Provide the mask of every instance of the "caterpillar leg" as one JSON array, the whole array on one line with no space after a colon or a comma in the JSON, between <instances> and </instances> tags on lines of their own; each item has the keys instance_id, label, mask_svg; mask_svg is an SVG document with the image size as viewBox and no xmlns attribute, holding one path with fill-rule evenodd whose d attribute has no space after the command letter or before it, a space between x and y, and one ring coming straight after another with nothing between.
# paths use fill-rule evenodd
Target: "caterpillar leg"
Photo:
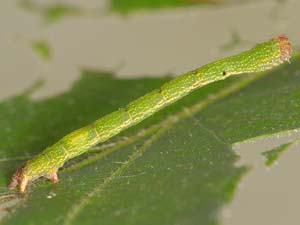
<instances>
[{"instance_id":1,"label":"caterpillar leg","mask_svg":"<svg viewBox=\"0 0 300 225\"><path fill-rule=\"evenodd\" d=\"M27 189L29 182L39 178L40 177L44 175L41 175L31 176L26 169L28 167L21 167L23 168L18 169L12 177L11 181L9 185L9 189L12 190L19 186L20 192L25 193ZM49 179L54 183L57 183L59 180L57 174L58 169L54 168L52 168L51 171L50 171L45 175L44 176Z\"/></svg>"},{"instance_id":2,"label":"caterpillar leg","mask_svg":"<svg viewBox=\"0 0 300 225\"><path fill-rule=\"evenodd\" d=\"M57 172L55 172L50 174L49 173L48 178L54 183L55 183L59 182L59 178L58 177Z\"/></svg>"},{"instance_id":3,"label":"caterpillar leg","mask_svg":"<svg viewBox=\"0 0 300 225\"><path fill-rule=\"evenodd\" d=\"M17 171L13 176L9 185L9 189L12 190L16 188L18 186L20 187L20 191L23 193L27 191L26 190L28 185L29 180L27 176L24 174L22 169L18 170Z\"/></svg>"}]
</instances>

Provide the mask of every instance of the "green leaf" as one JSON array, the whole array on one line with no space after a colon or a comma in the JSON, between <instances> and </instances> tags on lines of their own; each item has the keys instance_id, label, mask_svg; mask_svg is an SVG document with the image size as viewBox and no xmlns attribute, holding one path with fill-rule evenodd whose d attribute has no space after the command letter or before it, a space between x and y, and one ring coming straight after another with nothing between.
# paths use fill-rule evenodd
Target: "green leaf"
<instances>
[{"instance_id":1,"label":"green leaf","mask_svg":"<svg viewBox=\"0 0 300 225\"><path fill-rule=\"evenodd\" d=\"M73 6L65 4L55 4L57 5L50 6L46 8L45 9L43 15L44 13L45 20L49 23L51 23L56 22L60 20L64 17L70 15L79 14L80 12L81 11L77 8Z\"/></svg>"},{"instance_id":2,"label":"green leaf","mask_svg":"<svg viewBox=\"0 0 300 225\"><path fill-rule=\"evenodd\" d=\"M290 148L294 143L294 141L284 144L281 145L273 149L263 152L262 155L265 156L265 165L269 167L273 165L283 153L284 152Z\"/></svg>"},{"instance_id":3,"label":"green leaf","mask_svg":"<svg viewBox=\"0 0 300 225\"><path fill-rule=\"evenodd\" d=\"M64 18L64 17L72 15L79 15L83 12L80 8L70 4L58 3L47 5L41 4L36 1L28 0L19 0L19 4L22 8L32 12L38 13L44 18L45 22L49 24L57 22Z\"/></svg>"},{"instance_id":4,"label":"green leaf","mask_svg":"<svg viewBox=\"0 0 300 225\"><path fill-rule=\"evenodd\" d=\"M37 54L42 58L46 60L50 59L51 55L51 48L49 46L47 42L43 41L36 41L32 43L32 47Z\"/></svg>"},{"instance_id":5,"label":"green leaf","mask_svg":"<svg viewBox=\"0 0 300 225\"><path fill-rule=\"evenodd\" d=\"M232 149L232 144L248 139L300 127L300 93L299 58L295 58L291 64L287 64L269 73L236 76L200 89L134 127L122 133L103 145L67 163L59 174L60 182L56 184L41 179L32 184L28 192L20 200L15 208L8 213L2 224L149 224L217 224L219 211L233 197L234 191L240 179L247 172L247 167L237 167L235 163L238 157ZM117 79L107 73L85 71L80 79L66 93L40 101L34 101L29 98L30 92L8 99L0 104L0 133L1 137L0 148L0 180L4 195L8 193L5 189L13 172L27 158L42 151L46 147L52 144L70 131L88 124L98 118L125 105L139 96L159 87L171 78Z\"/></svg>"},{"instance_id":6,"label":"green leaf","mask_svg":"<svg viewBox=\"0 0 300 225\"><path fill-rule=\"evenodd\" d=\"M219 0L111 0L111 10L123 13L127 13L133 11L143 9L157 9L161 8L178 7L194 5L205 4L215 4L223 2Z\"/></svg>"}]
</instances>

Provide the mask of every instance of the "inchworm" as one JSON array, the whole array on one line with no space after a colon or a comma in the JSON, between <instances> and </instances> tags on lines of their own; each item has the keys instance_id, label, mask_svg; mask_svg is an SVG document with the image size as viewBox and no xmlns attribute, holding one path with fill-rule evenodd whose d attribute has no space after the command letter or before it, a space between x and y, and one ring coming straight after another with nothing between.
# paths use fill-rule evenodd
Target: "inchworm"
<instances>
[{"instance_id":1,"label":"inchworm","mask_svg":"<svg viewBox=\"0 0 300 225\"><path fill-rule=\"evenodd\" d=\"M91 147L101 142L103 142L116 135L127 128L132 126L138 123L170 104L180 99L196 89L200 87L236 74L264 71L282 63L290 60L292 52L291 44L287 37L282 35L267 42L259 44L253 48L237 55L226 58L210 63L192 71L186 73L166 83L162 87L147 94L130 103L126 106L99 119L89 125L74 131L64 137L53 145L47 148L41 153L25 163L25 165L16 171L12 178L9 188L13 189L19 186L21 192L25 192L29 182L33 181L43 176L48 178L54 183L58 182L57 171L66 161L79 155L85 152Z\"/></svg>"}]
</instances>

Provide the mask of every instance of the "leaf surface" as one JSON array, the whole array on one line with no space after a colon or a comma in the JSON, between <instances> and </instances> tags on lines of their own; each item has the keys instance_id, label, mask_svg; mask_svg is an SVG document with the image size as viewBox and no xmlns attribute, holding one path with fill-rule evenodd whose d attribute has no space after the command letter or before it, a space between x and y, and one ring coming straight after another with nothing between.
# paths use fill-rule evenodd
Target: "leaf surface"
<instances>
[{"instance_id":1,"label":"leaf surface","mask_svg":"<svg viewBox=\"0 0 300 225\"><path fill-rule=\"evenodd\" d=\"M237 167L235 163L238 157L232 149L232 144L254 137L271 134L300 127L300 106L299 57L292 62L268 73L237 76L202 88L114 138L88 153L68 162L59 174L61 182L52 185L49 181L39 180L31 186L29 192L23 196L14 209L2 220L2 224L146 224L217 224L219 211L232 197L239 180L247 172L247 167ZM0 181L4 191L14 170L28 157L40 152L69 132L88 124L102 116L123 106L138 97L160 86L172 78L168 77L158 79L150 78L131 80L118 80L108 73L84 71L81 79L76 82L71 89L63 94L39 101L32 101L28 91L21 95L8 99L0 104L0 133L1 137L0 148L1 169Z\"/></svg>"}]
</instances>

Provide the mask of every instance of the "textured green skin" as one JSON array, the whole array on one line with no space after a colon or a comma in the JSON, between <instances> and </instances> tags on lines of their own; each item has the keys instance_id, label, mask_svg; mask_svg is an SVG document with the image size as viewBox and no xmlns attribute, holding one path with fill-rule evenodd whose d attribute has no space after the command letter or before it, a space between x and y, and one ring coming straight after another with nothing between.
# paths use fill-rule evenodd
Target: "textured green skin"
<instances>
[{"instance_id":1,"label":"textured green skin","mask_svg":"<svg viewBox=\"0 0 300 225\"><path fill-rule=\"evenodd\" d=\"M16 174L18 179L22 181L26 179L26 181L22 188L19 181L21 191L25 191L28 182L43 176L50 178L68 160L85 152L91 147L112 137L129 127L133 126L161 109L185 96L195 89L210 83L227 78L232 75L243 73L264 71L283 62L281 58L281 51L278 39L274 39L258 45L251 49L240 54L211 63L180 76L163 85L160 89L153 91L128 104L127 106L109 114L97 120L93 123L87 126L74 131L64 137L52 146L43 151L43 152L27 162Z\"/></svg>"}]
</instances>

